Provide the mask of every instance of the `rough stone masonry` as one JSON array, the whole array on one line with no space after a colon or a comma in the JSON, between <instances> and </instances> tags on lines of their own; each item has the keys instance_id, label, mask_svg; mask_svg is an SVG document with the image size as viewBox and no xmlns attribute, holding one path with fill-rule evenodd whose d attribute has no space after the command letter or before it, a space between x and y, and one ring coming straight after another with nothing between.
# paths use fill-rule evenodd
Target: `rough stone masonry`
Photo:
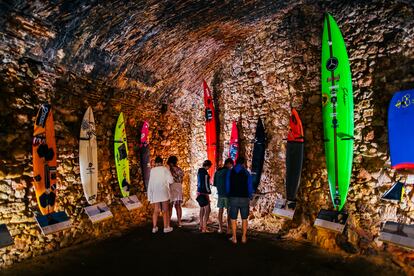
<instances>
[{"instance_id":1,"label":"rough stone masonry","mask_svg":"<svg viewBox=\"0 0 414 276\"><path fill-rule=\"evenodd\" d=\"M239 120L242 153L250 160L256 120L260 115L264 121L268 142L260 192L272 192L261 198L249 217L254 228L289 238L310 241L329 250L369 255L386 253L403 266L412 266L414 254L377 240L382 221L391 220L414 223L414 191L408 186L402 203L398 204L381 201L380 197L400 176L390 168L386 129L387 107L393 92L414 87L414 4L410 1L397 0L359 1L173 1L65 1L39 1L18 1L12 4L0 3L0 222L8 224L16 244L0 251L0 266L10 265L21 260L89 240L110 236L146 221L148 208L144 195L138 155L134 143L140 121L149 120L151 156L160 155L165 158L175 153L185 173L185 200L190 202L195 193L196 171L206 157L205 146L201 79L206 79L212 88L219 117L219 156L225 158L227 154L232 120ZM320 59L323 12L330 12L338 22L347 45L353 79L355 111L355 141L353 175L346 209L350 215L346 231L341 235L315 229L312 225L320 208L331 208L323 148L320 88ZM36 204L32 183L31 137L37 108L46 101L53 105L58 151L58 206L69 214L74 224L70 230L44 237L38 229L33 217ZM111 220L92 226L82 208L86 205L80 182L78 158L78 136L81 117L89 104L93 107L97 123L99 170L99 200L110 205L115 217ZM293 221L289 222L271 216L274 200L283 196L285 141L291 105L297 108L303 121L305 136L305 158L297 212ZM127 115L133 190L145 204L141 211L129 213L119 202L111 139L118 114L121 110Z\"/></svg>"}]
</instances>

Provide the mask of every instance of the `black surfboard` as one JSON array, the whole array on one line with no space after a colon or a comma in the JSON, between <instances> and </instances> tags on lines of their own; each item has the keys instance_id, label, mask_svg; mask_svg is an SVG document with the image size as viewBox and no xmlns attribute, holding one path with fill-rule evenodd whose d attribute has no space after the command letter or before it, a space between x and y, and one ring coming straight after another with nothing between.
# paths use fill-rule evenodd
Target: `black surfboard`
<instances>
[{"instance_id":1,"label":"black surfboard","mask_svg":"<svg viewBox=\"0 0 414 276\"><path fill-rule=\"evenodd\" d=\"M304 155L304 137L302 123L298 114L296 110L292 108L292 113L290 118L289 129L287 140L286 159L286 177L285 181L286 191L286 196L288 201L296 201L296 196L299 187L301 174Z\"/></svg>"},{"instance_id":2,"label":"black surfboard","mask_svg":"<svg viewBox=\"0 0 414 276\"><path fill-rule=\"evenodd\" d=\"M255 137L253 150L252 165L251 173L252 177L252 182L254 191L256 191L260 183L261 176L264 162L265 152L265 141L266 143L265 134L265 130L261 118L259 118L257 124Z\"/></svg>"},{"instance_id":3,"label":"black surfboard","mask_svg":"<svg viewBox=\"0 0 414 276\"><path fill-rule=\"evenodd\" d=\"M302 167L304 150L304 142L287 142L286 159L286 192L287 200L292 201L296 201L296 196L299 186Z\"/></svg>"}]
</instances>

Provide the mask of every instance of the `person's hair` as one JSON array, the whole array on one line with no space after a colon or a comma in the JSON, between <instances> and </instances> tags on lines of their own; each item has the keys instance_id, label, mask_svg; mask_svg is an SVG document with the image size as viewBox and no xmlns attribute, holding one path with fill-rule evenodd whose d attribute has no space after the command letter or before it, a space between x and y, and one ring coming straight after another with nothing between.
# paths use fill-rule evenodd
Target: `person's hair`
<instances>
[{"instance_id":1,"label":"person's hair","mask_svg":"<svg viewBox=\"0 0 414 276\"><path fill-rule=\"evenodd\" d=\"M168 166L169 165L173 165L176 166L178 161L178 158L175 156L170 156L167 161Z\"/></svg>"},{"instance_id":2,"label":"person's hair","mask_svg":"<svg viewBox=\"0 0 414 276\"><path fill-rule=\"evenodd\" d=\"M237 158L236 163L237 164L244 164L245 162L245 158L241 156Z\"/></svg>"},{"instance_id":3,"label":"person's hair","mask_svg":"<svg viewBox=\"0 0 414 276\"><path fill-rule=\"evenodd\" d=\"M234 162L232 158L227 158L225 161L224 165L225 165L229 164L234 165Z\"/></svg>"},{"instance_id":4,"label":"person's hair","mask_svg":"<svg viewBox=\"0 0 414 276\"><path fill-rule=\"evenodd\" d=\"M205 160L203 163L203 167L212 166L212 162L209 160Z\"/></svg>"},{"instance_id":5,"label":"person's hair","mask_svg":"<svg viewBox=\"0 0 414 276\"><path fill-rule=\"evenodd\" d=\"M162 164L163 163L163 159L159 156L158 155L155 159L155 163L159 163Z\"/></svg>"}]
</instances>

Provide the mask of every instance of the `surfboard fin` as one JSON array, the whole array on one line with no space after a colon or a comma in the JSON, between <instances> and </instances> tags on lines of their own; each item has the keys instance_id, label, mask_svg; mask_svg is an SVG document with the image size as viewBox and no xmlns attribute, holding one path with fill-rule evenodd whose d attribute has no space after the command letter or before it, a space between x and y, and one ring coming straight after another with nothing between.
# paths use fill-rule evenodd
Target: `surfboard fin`
<instances>
[{"instance_id":1,"label":"surfboard fin","mask_svg":"<svg viewBox=\"0 0 414 276\"><path fill-rule=\"evenodd\" d=\"M385 192L381 198L381 199L395 201L401 202L404 194L404 183L398 181L387 191Z\"/></svg>"}]
</instances>

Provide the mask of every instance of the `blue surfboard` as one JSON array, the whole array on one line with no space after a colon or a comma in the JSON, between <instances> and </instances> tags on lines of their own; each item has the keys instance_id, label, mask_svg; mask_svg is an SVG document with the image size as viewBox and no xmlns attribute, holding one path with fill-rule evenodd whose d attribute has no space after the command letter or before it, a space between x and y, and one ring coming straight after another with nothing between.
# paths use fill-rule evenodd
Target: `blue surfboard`
<instances>
[{"instance_id":1,"label":"blue surfboard","mask_svg":"<svg viewBox=\"0 0 414 276\"><path fill-rule=\"evenodd\" d=\"M395 93L390 103L388 111L388 130L391 164L392 168L397 170L404 169L414 169L414 143L412 143L414 136L414 90L410 90L402 91Z\"/></svg>"}]
</instances>

